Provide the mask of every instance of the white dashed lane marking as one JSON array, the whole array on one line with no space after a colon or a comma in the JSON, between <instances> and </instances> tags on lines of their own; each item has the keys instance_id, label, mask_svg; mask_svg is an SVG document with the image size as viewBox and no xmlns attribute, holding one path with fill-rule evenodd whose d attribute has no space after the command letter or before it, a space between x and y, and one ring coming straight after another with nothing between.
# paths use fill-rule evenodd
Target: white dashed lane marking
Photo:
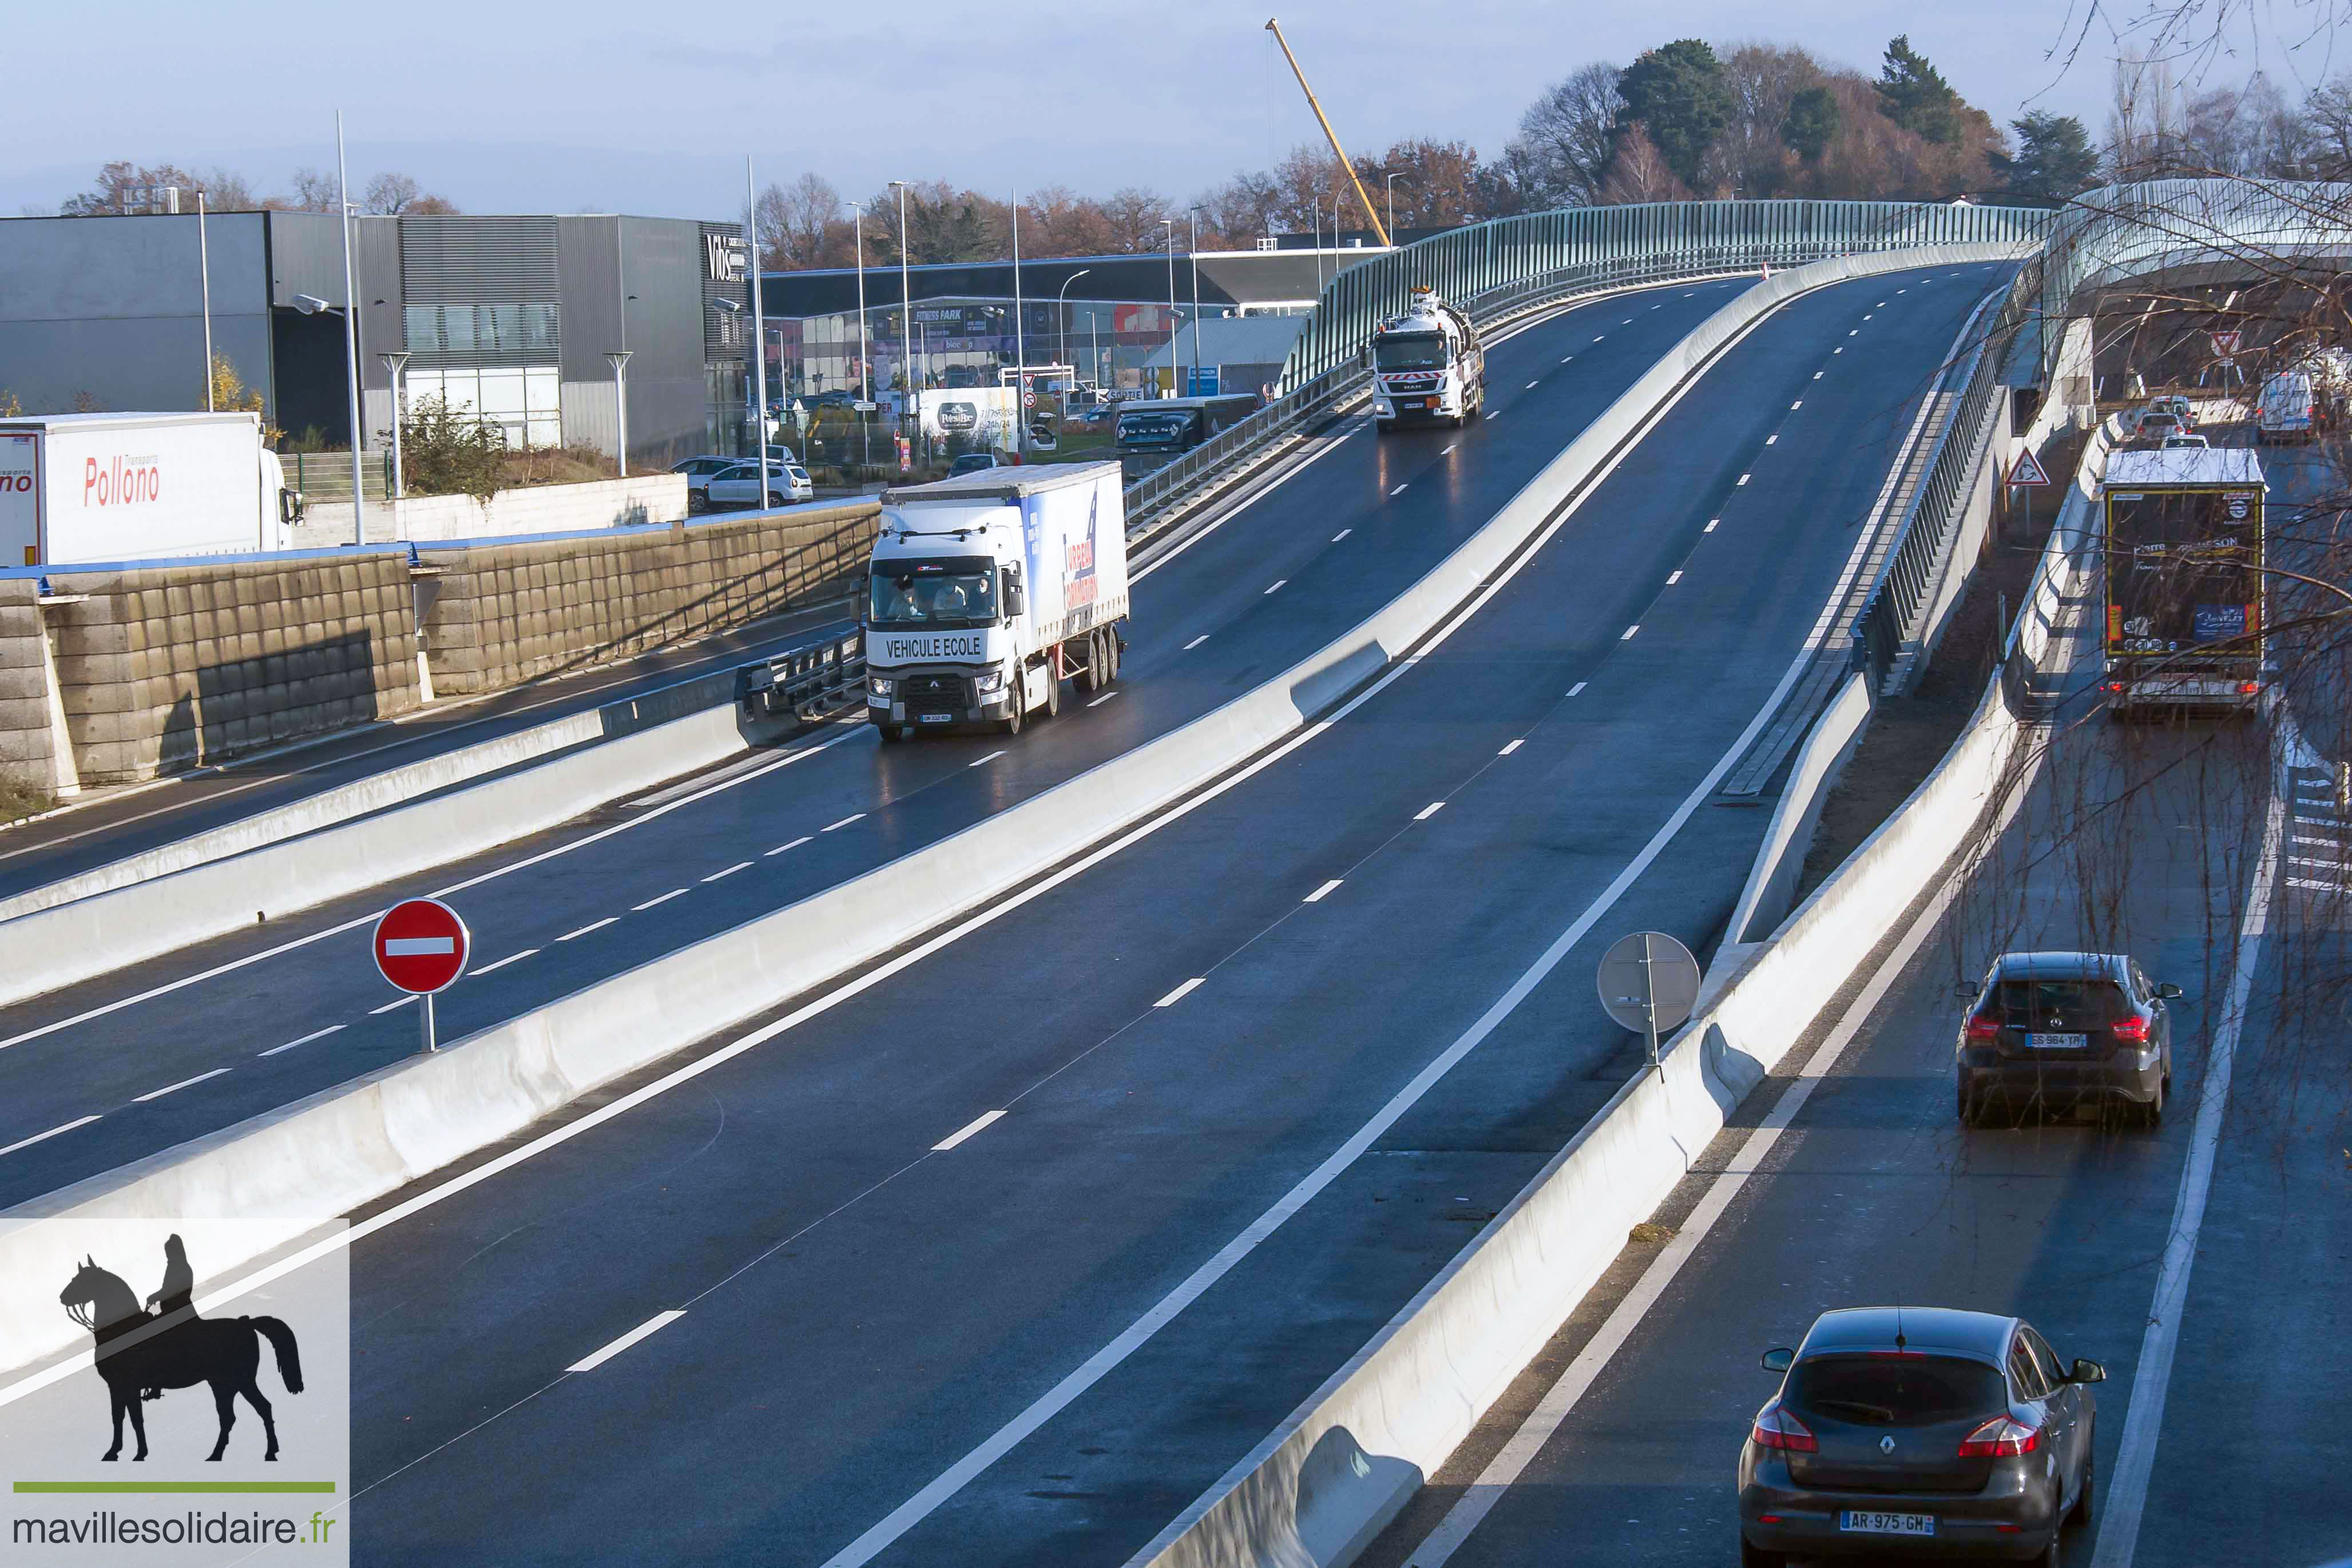
<instances>
[{"instance_id":1,"label":"white dashed lane marking","mask_svg":"<svg viewBox=\"0 0 2352 1568\"><path fill-rule=\"evenodd\" d=\"M857 812L838 821L819 831L828 833L864 819L866 813Z\"/></svg>"},{"instance_id":2,"label":"white dashed lane marking","mask_svg":"<svg viewBox=\"0 0 2352 1568\"><path fill-rule=\"evenodd\" d=\"M1441 810L1445 803L1441 800L1430 804L1415 814L1413 821L1425 821Z\"/></svg>"},{"instance_id":3,"label":"white dashed lane marking","mask_svg":"<svg viewBox=\"0 0 2352 1568\"><path fill-rule=\"evenodd\" d=\"M778 846L765 852L764 858L781 854L812 841L811 835L803 835L786 843Z\"/></svg>"},{"instance_id":4,"label":"white dashed lane marking","mask_svg":"<svg viewBox=\"0 0 2352 1568\"><path fill-rule=\"evenodd\" d=\"M502 959L469 971L472 976L486 975L536 955L541 950L537 948L528 948L517 952Z\"/></svg>"},{"instance_id":5,"label":"white dashed lane marking","mask_svg":"<svg viewBox=\"0 0 2352 1568\"><path fill-rule=\"evenodd\" d=\"M1309 904L1318 903L1344 884L1342 879L1334 879L1327 882L1304 897L1303 902Z\"/></svg>"},{"instance_id":6,"label":"white dashed lane marking","mask_svg":"<svg viewBox=\"0 0 2352 1568\"><path fill-rule=\"evenodd\" d=\"M931 1147L931 1152L945 1152L953 1149L1004 1116L1007 1113L1001 1108L983 1114Z\"/></svg>"},{"instance_id":7,"label":"white dashed lane marking","mask_svg":"<svg viewBox=\"0 0 2352 1568\"><path fill-rule=\"evenodd\" d=\"M1187 643L1181 651L1191 651L1209 640L1208 634L1202 634Z\"/></svg>"},{"instance_id":8,"label":"white dashed lane marking","mask_svg":"<svg viewBox=\"0 0 2352 1568\"><path fill-rule=\"evenodd\" d=\"M1190 978L1153 1004L1156 1009L1170 1008L1203 983L1205 977Z\"/></svg>"},{"instance_id":9,"label":"white dashed lane marking","mask_svg":"<svg viewBox=\"0 0 2352 1568\"><path fill-rule=\"evenodd\" d=\"M572 931L558 938L559 941L568 942L585 936L617 923L617 915L604 918Z\"/></svg>"},{"instance_id":10,"label":"white dashed lane marking","mask_svg":"<svg viewBox=\"0 0 2352 1568\"><path fill-rule=\"evenodd\" d=\"M227 1073L231 1069L223 1066L132 1098L134 1103L148 1103L205 1081Z\"/></svg>"},{"instance_id":11,"label":"white dashed lane marking","mask_svg":"<svg viewBox=\"0 0 2352 1568\"><path fill-rule=\"evenodd\" d=\"M314 1041L340 1031L348 1027L342 1024L336 1024L315 1031L281 1045L258 1053L258 1057L267 1058Z\"/></svg>"},{"instance_id":12,"label":"white dashed lane marking","mask_svg":"<svg viewBox=\"0 0 2352 1568\"><path fill-rule=\"evenodd\" d=\"M753 862L746 860L699 879L706 883L716 882L751 866Z\"/></svg>"},{"instance_id":13,"label":"white dashed lane marking","mask_svg":"<svg viewBox=\"0 0 2352 1568\"><path fill-rule=\"evenodd\" d=\"M690 890L685 887L679 887L669 892L632 906L632 912L645 912L668 901L686 894Z\"/></svg>"},{"instance_id":14,"label":"white dashed lane marking","mask_svg":"<svg viewBox=\"0 0 2352 1568\"><path fill-rule=\"evenodd\" d=\"M1498 751L1498 756L1510 756L1521 747L1524 744L1524 737L1513 739Z\"/></svg>"},{"instance_id":15,"label":"white dashed lane marking","mask_svg":"<svg viewBox=\"0 0 2352 1568\"><path fill-rule=\"evenodd\" d=\"M0 1148L0 1156L4 1156L91 1124L101 1118L93 1113Z\"/></svg>"},{"instance_id":16,"label":"white dashed lane marking","mask_svg":"<svg viewBox=\"0 0 2352 1568\"><path fill-rule=\"evenodd\" d=\"M413 1003L416 998L414 994L410 994L381 1006L369 1009L370 1017L384 1014Z\"/></svg>"},{"instance_id":17,"label":"white dashed lane marking","mask_svg":"<svg viewBox=\"0 0 2352 1568\"><path fill-rule=\"evenodd\" d=\"M682 1311L665 1311L635 1329L619 1337L591 1355L567 1368L569 1373L585 1373L594 1369L685 1315Z\"/></svg>"}]
</instances>

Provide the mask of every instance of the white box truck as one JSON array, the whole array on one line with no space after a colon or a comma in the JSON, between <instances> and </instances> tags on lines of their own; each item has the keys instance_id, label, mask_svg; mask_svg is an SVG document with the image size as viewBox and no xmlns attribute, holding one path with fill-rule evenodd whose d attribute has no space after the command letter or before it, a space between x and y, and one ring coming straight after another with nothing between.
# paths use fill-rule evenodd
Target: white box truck
<instances>
[{"instance_id":1,"label":"white box truck","mask_svg":"<svg viewBox=\"0 0 2352 1568\"><path fill-rule=\"evenodd\" d=\"M1017 734L1030 716L1058 714L1065 679L1091 694L1117 679L1129 599L1120 465L1106 463L1001 467L886 491L860 617L865 625L868 718L889 742L920 730L985 725Z\"/></svg>"},{"instance_id":2,"label":"white box truck","mask_svg":"<svg viewBox=\"0 0 2352 1568\"><path fill-rule=\"evenodd\" d=\"M262 444L259 415L250 413L85 413L0 418L0 564L35 566L151 559L284 549L287 527L301 515L300 497L287 489L279 457Z\"/></svg>"}]
</instances>

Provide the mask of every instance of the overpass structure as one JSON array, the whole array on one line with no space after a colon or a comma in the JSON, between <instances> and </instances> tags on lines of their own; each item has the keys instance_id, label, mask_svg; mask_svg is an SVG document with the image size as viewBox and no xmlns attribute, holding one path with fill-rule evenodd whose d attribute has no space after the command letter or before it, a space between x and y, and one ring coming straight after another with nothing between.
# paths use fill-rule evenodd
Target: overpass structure
<instances>
[{"instance_id":1,"label":"overpass structure","mask_svg":"<svg viewBox=\"0 0 2352 1568\"><path fill-rule=\"evenodd\" d=\"M1702 203L1451 235L1343 274L1303 340L1286 409L1171 490L1139 559L1134 637L1118 692L1021 738L878 750L865 728L820 729L435 870L29 996L0 1012L0 1335L44 1378L74 1372L47 1278L91 1215L173 1219L198 1192L237 1194L295 1249L348 1253L355 1293L354 1521L362 1560L1330 1563L1592 1551L1727 1555L1727 1472L1750 1396L1721 1302L1809 1314L1840 1289L1931 1289L1979 1304L2055 1293L2073 1338L2138 1325L2174 1248L2155 1217L2095 1241L2105 1292L2081 1289L2069 1246L2126 1193L2158 1217L2233 1129L2225 1085L2151 1143L2002 1145L1966 1248L1924 1252L1905 1205L1951 1169L1950 1140L1932 1128L1937 932L1968 962L2012 932L1944 913L1982 846L2053 831L2044 732L1996 685L1946 768L1846 868L1719 975L1709 1010L1654 1072L1591 1002L1591 965L1620 931L1650 927L1712 947L1774 839L1725 785L1760 768L1762 799L1811 789L1810 730L1858 638L1880 689L1948 600L2006 424L2009 347L2083 249L2039 252L2047 214ZM1420 270L1491 323L1489 421L1379 444L1345 417L1351 339ZM1855 1196L1773 1182L1753 1241L1698 1223L1713 1155L1751 1092L1785 1094L1796 1062L1840 1121L1822 1174ZM2217 1417L2218 1377L2150 1402L2130 1354L2105 1343L2120 1418L2104 1440L2131 1521L2097 1536L2103 1565L2225 1513L2162 1514L2168 1436ZM367 973L365 930L388 896L417 891L459 906L483 957L440 1005L446 1052L411 1061L414 1024ZM1687 1311L1664 1281L1600 1327L1577 1308L1654 1211L1706 1251ZM1601 1373L1688 1412L1662 1444L1630 1394L1606 1453L1571 1427L1508 1420ZM2180 929L2189 889L2228 883L2223 915L2255 909L2261 835L2174 864L2130 930ZM2083 595L2080 570L2053 559L2011 653L2022 665L2058 664ZM2037 883L2019 939L2084 941L2068 887ZM2325 1224L2289 1256L2245 1248L2238 1267L2296 1283L2338 1235ZM2244 1027L2233 956L2212 969L2213 1038ZM1799 1283L1788 1268L1843 1203L1863 1215ZM1551 1504L1633 1495L1663 1535ZM1990 1218L2022 1181L2049 1195L2021 1231ZM2252 1218L2252 1184L2219 1200L2232 1228ZM2293 1354L2340 1367L2342 1347L2298 1339ZM2254 1376L2290 1354L2240 1350Z\"/></svg>"}]
</instances>

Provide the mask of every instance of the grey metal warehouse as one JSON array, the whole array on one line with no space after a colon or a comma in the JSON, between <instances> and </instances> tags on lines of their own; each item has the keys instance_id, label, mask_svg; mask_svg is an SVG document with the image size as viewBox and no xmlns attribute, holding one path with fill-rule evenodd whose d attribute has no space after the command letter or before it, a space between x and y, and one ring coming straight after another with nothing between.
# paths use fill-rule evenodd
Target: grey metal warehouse
<instances>
[{"instance_id":1,"label":"grey metal warehouse","mask_svg":"<svg viewBox=\"0 0 2352 1568\"><path fill-rule=\"evenodd\" d=\"M659 467L701 450L734 451L745 414L749 319L740 225L593 214L590 215L362 216L352 219L352 264L359 310L363 444L373 448L391 423L391 379L379 353L405 350L408 399L439 392L505 427L511 444L592 445L610 454L617 447L615 379L606 353L625 350L630 467ZM205 276L214 347L264 399L266 418L296 437L310 432L334 446L349 442L342 226L332 214L266 211L211 214L200 237L194 214L0 219L0 388L29 413L203 408Z\"/></svg>"}]
</instances>

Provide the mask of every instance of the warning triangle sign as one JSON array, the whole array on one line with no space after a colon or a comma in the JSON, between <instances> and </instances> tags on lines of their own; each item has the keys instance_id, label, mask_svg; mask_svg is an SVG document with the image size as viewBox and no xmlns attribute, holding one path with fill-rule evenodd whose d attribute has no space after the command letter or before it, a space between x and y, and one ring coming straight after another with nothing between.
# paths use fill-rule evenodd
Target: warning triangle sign
<instances>
[{"instance_id":1,"label":"warning triangle sign","mask_svg":"<svg viewBox=\"0 0 2352 1568\"><path fill-rule=\"evenodd\" d=\"M2007 478L2007 484L2012 486L2048 486L2051 481L2031 448L2023 448L2020 453Z\"/></svg>"}]
</instances>

